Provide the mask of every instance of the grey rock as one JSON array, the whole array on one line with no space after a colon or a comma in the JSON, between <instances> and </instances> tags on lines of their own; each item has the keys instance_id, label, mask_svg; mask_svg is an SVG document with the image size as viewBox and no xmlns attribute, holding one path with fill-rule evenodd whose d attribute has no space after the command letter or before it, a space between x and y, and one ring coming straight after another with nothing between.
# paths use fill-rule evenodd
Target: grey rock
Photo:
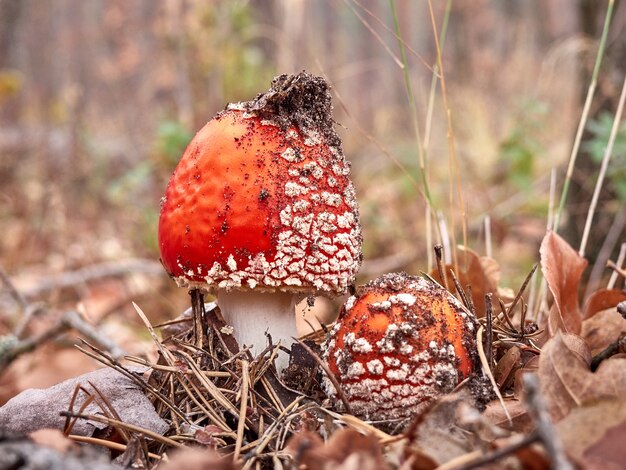
<instances>
[{"instance_id":1,"label":"grey rock","mask_svg":"<svg viewBox=\"0 0 626 470\"><path fill-rule=\"evenodd\" d=\"M68 411L71 399L77 387L80 386L97 396L93 386L98 389L124 422L136 425L163 435L169 428L168 424L158 416L151 402L139 387L128 378L111 368L104 368L65 381L46 389L28 389L13 398L0 408L0 431L7 435L25 435L36 430L48 428L63 430L65 418L59 415L63 411ZM106 424L78 419L73 427L71 433L84 436L92 436L96 429L104 429ZM81 412L85 414L106 415L98 404L93 401ZM81 389L73 405L73 411L78 412L88 395ZM137 373L142 373L147 369L134 367L129 369Z\"/></svg>"}]
</instances>

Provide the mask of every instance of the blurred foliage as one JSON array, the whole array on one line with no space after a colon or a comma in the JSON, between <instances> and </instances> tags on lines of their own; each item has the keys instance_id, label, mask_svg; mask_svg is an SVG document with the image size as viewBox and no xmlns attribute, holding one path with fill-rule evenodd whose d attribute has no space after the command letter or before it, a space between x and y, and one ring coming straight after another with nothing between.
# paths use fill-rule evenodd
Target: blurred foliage
<instances>
[{"instance_id":1,"label":"blurred foliage","mask_svg":"<svg viewBox=\"0 0 626 470\"><path fill-rule=\"evenodd\" d=\"M241 0L225 2L200 3L197 12L199 20L196 28L190 29L188 41L197 48L196 53L201 65L200 72L212 80L219 80L225 101L237 101L250 98L266 88L269 82L276 72L272 63L266 55L258 42L260 33L254 15L254 10L250 2Z\"/></svg>"},{"instance_id":2,"label":"blurred foliage","mask_svg":"<svg viewBox=\"0 0 626 470\"><path fill-rule=\"evenodd\" d=\"M192 132L180 122L172 120L165 120L158 125L156 133L156 141L155 150L158 157L166 167L173 169L180 159L187 145L193 136Z\"/></svg>"},{"instance_id":3,"label":"blurred foliage","mask_svg":"<svg viewBox=\"0 0 626 470\"><path fill-rule=\"evenodd\" d=\"M622 201L626 201L626 121L621 121L612 152L611 161L607 171L607 177L618 198ZM614 121L614 116L608 112L603 112L595 119L588 122L587 129L592 137L583 144L583 149L588 151L594 162L600 165L602 161L610 136Z\"/></svg>"},{"instance_id":4,"label":"blurred foliage","mask_svg":"<svg viewBox=\"0 0 626 470\"><path fill-rule=\"evenodd\" d=\"M547 107L544 103L537 101L528 101L521 106L514 119L515 124L500 145L501 164L502 166L500 170L508 181L516 188L522 190L530 189L535 177L536 160L543 151L538 135L544 125L547 114Z\"/></svg>"},{"instance_id":5,"label":"blurred foliage","mask_svg":"<svg viewBox=\"0 0 626 470\"><path fill-rule=\"evenodd\" d=\"M227 0L154 0L60 3L23 0L18 19L0 18L13 37L0 72L0 231L7 234L0 243L0 254L8 270L32 263L44 263L71 243L89 245L82 263L123 254L156 255L159 202L170 176L193 133L229 102L250 99L265 90L275 75L305 70L327 77L334 91L334 112L360 202L367 260L409 254L389 269L423 270L427 254L425 210L414 130L397 57L399 52L387 3L371 1L366 12L360 3ZM551 22L538 22L551 7L542 1L524 9L499 8L491 4L454 5L444 55L453 136L449 134L440 86L429 93L436 53L427 6L421 2L397 1L403 39L410 48L406 64L414 87L422 138L428 130L427 174L435 207L445 219L460 218L458 201L450 202L451 175L449 137L454 139L465 196L470 246L482 245L480 227L485 213L511 224L529 214L543 228L545 213L532 205L547 200L547 186L536 182L563 157L553 142L565 142L578 115L579 88L572 72L580 64L557 40L578 35L577 18L560 15ZM500 259L502 253L533 257L536 234L523 239L503 229L493 257ZM88 244L85 240L107 237L119 241L120 251L103 250L101 243ZM443 18L445 1L432 5L438 25ZM548 122L544 102L563 115ZM516 199L516 194L527 192L533 184L533 196ZM376 263L364 276L377 274ZM559 23L559 34L550 28Z\"/></svg>"}]
</instances>

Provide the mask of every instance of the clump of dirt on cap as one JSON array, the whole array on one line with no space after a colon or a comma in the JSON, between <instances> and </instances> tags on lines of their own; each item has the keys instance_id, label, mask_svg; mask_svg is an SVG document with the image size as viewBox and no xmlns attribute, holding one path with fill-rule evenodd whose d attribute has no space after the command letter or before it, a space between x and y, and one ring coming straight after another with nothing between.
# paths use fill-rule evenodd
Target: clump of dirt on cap
<instances>
[{"instance_id":1,"label":"clump of dirt on cap","mask_svg":"<svg viewBox=\"0 0 626 470\"><path fill-rule=\"evenodd\" d=\"M237 103L235 107L254 113L262 119L266 119L285 130L295 125L306 137L312 137L317 134L323 137L327 145L340 148L341 141L335 130L333 125L330 87L324 78L313 75L303 71L297 74L282 74L274 78L268 91L260 94L252 100L247 102Z\"/></svg>"}]
</instances>

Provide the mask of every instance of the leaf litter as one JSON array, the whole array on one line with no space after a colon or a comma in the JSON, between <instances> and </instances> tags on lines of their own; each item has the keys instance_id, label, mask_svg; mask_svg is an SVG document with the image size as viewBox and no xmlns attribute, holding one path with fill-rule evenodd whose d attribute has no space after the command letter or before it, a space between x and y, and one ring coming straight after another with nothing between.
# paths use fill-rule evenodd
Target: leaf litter
<instances>
[{"instance_id":1,"label":"leaf litter","mask_svg":"<svg viewBox=\"0 0 626 470\"><path fill-rule=\"evenodd\" d=\"M0 409L4 432L12 426L22 435L38 429L58 428L64 434L31 435L26 442L38 445L47 439L60 452L72 452L74 441L108 448L118 464L128 468L212 468L216 469L297 468L413 468L417 469L533 466L544 469L557 462L569 466L563 456L585 468L616 468L621 457L619 442L626 436L626 419L621 411L626 390L626 359L622 354L625 321L615 309L624 296L619 288L593 293L581 310L578 294L580 279L586 263L563 239L549 232L541 245L541 270L554 301L549 314L539 323L529 314L524 295L532 273L513 297L502 295L493 262L481 262L472 252L466 253L470 268L457 277L452 266L445 267L450 285L480 320L482 369L394 435L379 430L377 422L367 422L335 410L318 385L323 373L318 347L326 335L323 330L301 339L293 349L290 366L280 378L272 365L273 358L284 351L268 337L268 348L256 357L238 347L214 303L205 304L208 332L201 348L196 345L191 316L185 315L160 327L153 327L139 306L134 306L156 345L157 360L128 355L122 362L107 351L85 342L79 349L108 367L48 389L25 392ZM526 379L536 375L538 383ZM502 400L494 399L496 389ZM472 280L481 285L474 290ZM131 419L130 410L139 416Z\"/></svg>"}]
</instances>

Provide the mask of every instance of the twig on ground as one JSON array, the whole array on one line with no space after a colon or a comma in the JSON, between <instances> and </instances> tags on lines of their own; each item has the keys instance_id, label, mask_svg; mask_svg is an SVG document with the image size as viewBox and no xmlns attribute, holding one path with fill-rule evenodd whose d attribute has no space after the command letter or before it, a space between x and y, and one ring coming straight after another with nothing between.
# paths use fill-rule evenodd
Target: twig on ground
<instances>
[{"instance_id":1,"label":"twig on ground","mask_svg":"<svg viewBox=\"0 0 626 470\"><path fill-rule=\"evenodd\" d=\"M96 445L123 452L127 450L127 445L103 439L96 438L70 434L67 437L72 440L77 442L89 444ZM148 457L159 460L163 459L163 456L148 452Z\"/></svg>"},{"instance_id":2,"label":"twig on ground","mask_svg":"<svg viewBox=\"0 0 626 470\"><path fill-rule=\"evenodd\" d=\"M547 409L540 392L539 379L535 374L523 374L523 381L525 392L525 400L528 412L536 425L535 432L543 445L550 459L555 470L574 470L573 465L566 459L564 450L549 416Z\"/></svg>"},{"instance_id":3,"label":"twig on ground","mask_svg":"<svg viewBox=\"0 0 626 470\"><path fill-rule=\"evenodd\" d=\"M607 261L607 267L613 269L614 273L616 273L623 278L626 279L626 270L617 266L612 260L608 260L610 261Z\"/></svg>"},{"instance_id":4,"label":"twig on ground","mask_svg":"<svg viewBox=\"0 0 626 470\"><path fill-rule=\"evenodd\" d=\"M73 271L62 273L56 276L51 276L34 287L22 290L22 294L25 299L30 299L55 289L59 289L77 286L87 282L109 277L117 277L131 274L140 273L157 276L162 276L164 273L163 267L157 262L144 259L128 259L111 262L106 262L89 266Z\"/></svg>"},{"instance_id":5,"label":"twig on ground","mask_svg":"<svg viewBox=\"0 0 626 470\"><path fill-rule=\"evenodd\" d=\"M10 296L18 305L24 313L29 305L24 297L13 284L5 270L0 266L0 281L8 292Z\"/></svg>"},{"instance_id":6,"label":"twig on ground","mask_svg":"<svg viewBox=\"0 0 626 470\"><path fill-rule=\"evenodd\" d=\"M347 399L339 383L334 375L330 370L327 365L310 347L300 340L296 338L294 338L305 350L318 364L320 366L335 388L340 399L343 405L345 410L348 414L352 414L351 408Z\"/></svg>"},{"instance_id":7,"label":"twig on ground","mask_svg":"<svg viewBox=\"0 0 626 470\"><path fill-rule=\"evenodd\" d=\"M544 403L540 394L538 378L533 374L524 374L523 379L526 392L525 399L528 411L536 426L533 432L502 448L478 457L474 457L474 453L467 454L447 462L438 468L444 470L469 470L477 468L481 468L485 465L494 463L505 457L513 455L518 451L540 441L543 446L555 470L573 470L573 466L567 460L560 442L556 436L555 430L551 422Z\"/></svg>"},{"instance_id":8,"label":"twig on ground","mask_svg":"<svg viewBox=\"0 0 626 470\"><path fill-rule=\"evenodd\" d=\"M76 418L98 422L119 429L142 434L156 441L168 446L181 448L185 446L167 437L163 436L148 429L128 423L123 422L118 420L99 415L76 413L63 411L59 414L64 417Z\"/></svg>"},{"instance_id":9,"label":"twig on ground","mask_svg":"<svg viewBox=\"0 0 626 470\"><path fill-rule=\"evenodd\" d=\"M504 400L497 384L487 360L484 349L483 337L484 327L480 325L477 334L477 347L480 360L483 372L489 379L491 383L493 389L500 403L507 418L509 424L512 425L512 418L504 402Z\"/></svg>"},{"instance_id":10,"label":"twig on ground","mask_svg":"<svg viewBox=\"0 0 626 470\"><path fill-rule=\"evenodd\" d=\"M89 351L77 345L76 348L86 355L108 367L111 367L128 378L144 390L149 393L171 410L173 414L184 421L189 422L185 415L165 396L155 387L141 377L129 370L103 351L83 340L82 342L94 352Z\"/></svg>"},{"instance_id":11,"label":"twig on ground","mask_svg":"<svg viewBox=\"0 0 626 470\"><path fill-rule=\"evenodd\" d=\"M35 350L38 346L57 338L71 329L77 330L81 335L98 344L111 353L111 355L117 358L122 357L125 353L116 343L107 336L86 322L78 312L71 310L64 313L58 321L41 334L17 341L2 349L0 357L0 370L6 367L21 355Z\"/></svg>"},{"instance_id":12,"label":"twig on ground","mask_svg":"<svg viewBox=\"0 0 626 470\"><path fill-rule=\"evenodd\" d=\"M97 344L110 353L113 358L118 359L123 357L126 353L118 344L105 334L87 322L79 312L75 311L68 311L63 316L62 321L85 337L89 340Z\"/></svg>"},{"instance_id":13,"label":"twig on ground","mask_svg":"<svg viewBox=\"0 0 626 470\"><path fill-rule=\"evenodd\" d=\"M460 284L455 272L453 269L450 269L450 274L453 280L454 285L457 292L464 306L471 312L471 306L465 291ZM475 317L475 312L472 312L474 315Z\"/></svg>"},{"instance_id":14,"label":"twig on ground","mask_svg":"<svg viewBox=\"0 0 626 470\"><path fill-rule=\"evenodd\" d=\"M32 351L42 344L43 344L56 338L70 329L69 325L61 321L42 333L42 334L21 340L15 338L13 342L6 342L0 350L0 372L3 370L21 355Z\"/></svg>"},{"instance_id":15,"label":"twig on ground","mask_svg":"<svg viewBox=\"0 0 626 470\"><path fill-rule=\"evenodd\" d=\"M621 243L620 249L617 260L615 264L617 267L621 268L626 258L626 243ZM618 272L614 270L611 275L607 284L607 289L612 289L614 288L618 278ZM619 213L623 215L624 223L626 225L626 209ZM620 235L622 232L620 229ZM607 263L611 260L607 260Z\"/></svg>"},{"instance_id":16,"label":"twig on ground","mask_svg":"<svg viewBox=\"0 0 626 470\"><path fill-rule=\"evenodd\" d=\"M492 293L487 293L485 296L485 300L486 310L485 315L486 321L485 328L486 334L484 348L487 363L490 368L493 367L493 314Z\"/></svg>"},{"instance_id":17,"label":"twig on ground","mask_svg":"<svg viewBox=\"0 0 626 470\"><path fill-rule=\"evenodd\" d=\"M233 458L236 462L239 458L244 436L245 424L247 411L248 395L248 391L250 382L249 371L249 363L244 360L241 361L242 377L242 387L240 397L240 402L239 419L237 427L237 436Z\"/></svg>"},{"instance_id":18,"label":"twig on ground","mask_svg":"<svg viewBox=\"0 0 626 470\"><path fill-rule=\"evenodd\" d=\"M512 316L511 315L514 309L521 298L529 283L534 273L540 264L535 263L533 267L529 273L526 277L522 285L518 291L513 301L508 309L508 316ZM524 326L522 323L521 327L522 331Z\"/></svg>"},{"instance_id":19,"label":"twig on ground","mask_svg":"<svg viewBox=\"0 0 626 470\"><path fill-rule=\"evenodd\" d=\"M469 470L482 467L485 465L493 463L505 457L511 456L518 451L538 441L539 439L538 435L534 432L516 442L502 448L468 461L467 457L469 456L473 457L475 453L466 454L447 462L438 468L438 470Z\"/></svg>"},{"instance_id":20,"label":"twig on ground","mask_svg":"<svg viewBox=\"0 0 626 470\"><path fill-rule=\"evenodd\" d=\"M617 354L622 353L626 353L626 332L619 335L618 339L611 343L602 351L592 358L590 365L590 369L595 372L599 366L601 362Z\"/></svg>"},{"instance_id":21,"label":"twig on ground","mask_svg":"<svg viewBox=\"0 0 626 470\"><path fill-rule=\"evenodd\" d=\"M446 290L449 290L448 286L447 277L445 271L445 267L443 263L443 246L437 243L434 248L436 259L436 263L438 271L439 276L443 285Z\"/></svg>"}]
</instances>

